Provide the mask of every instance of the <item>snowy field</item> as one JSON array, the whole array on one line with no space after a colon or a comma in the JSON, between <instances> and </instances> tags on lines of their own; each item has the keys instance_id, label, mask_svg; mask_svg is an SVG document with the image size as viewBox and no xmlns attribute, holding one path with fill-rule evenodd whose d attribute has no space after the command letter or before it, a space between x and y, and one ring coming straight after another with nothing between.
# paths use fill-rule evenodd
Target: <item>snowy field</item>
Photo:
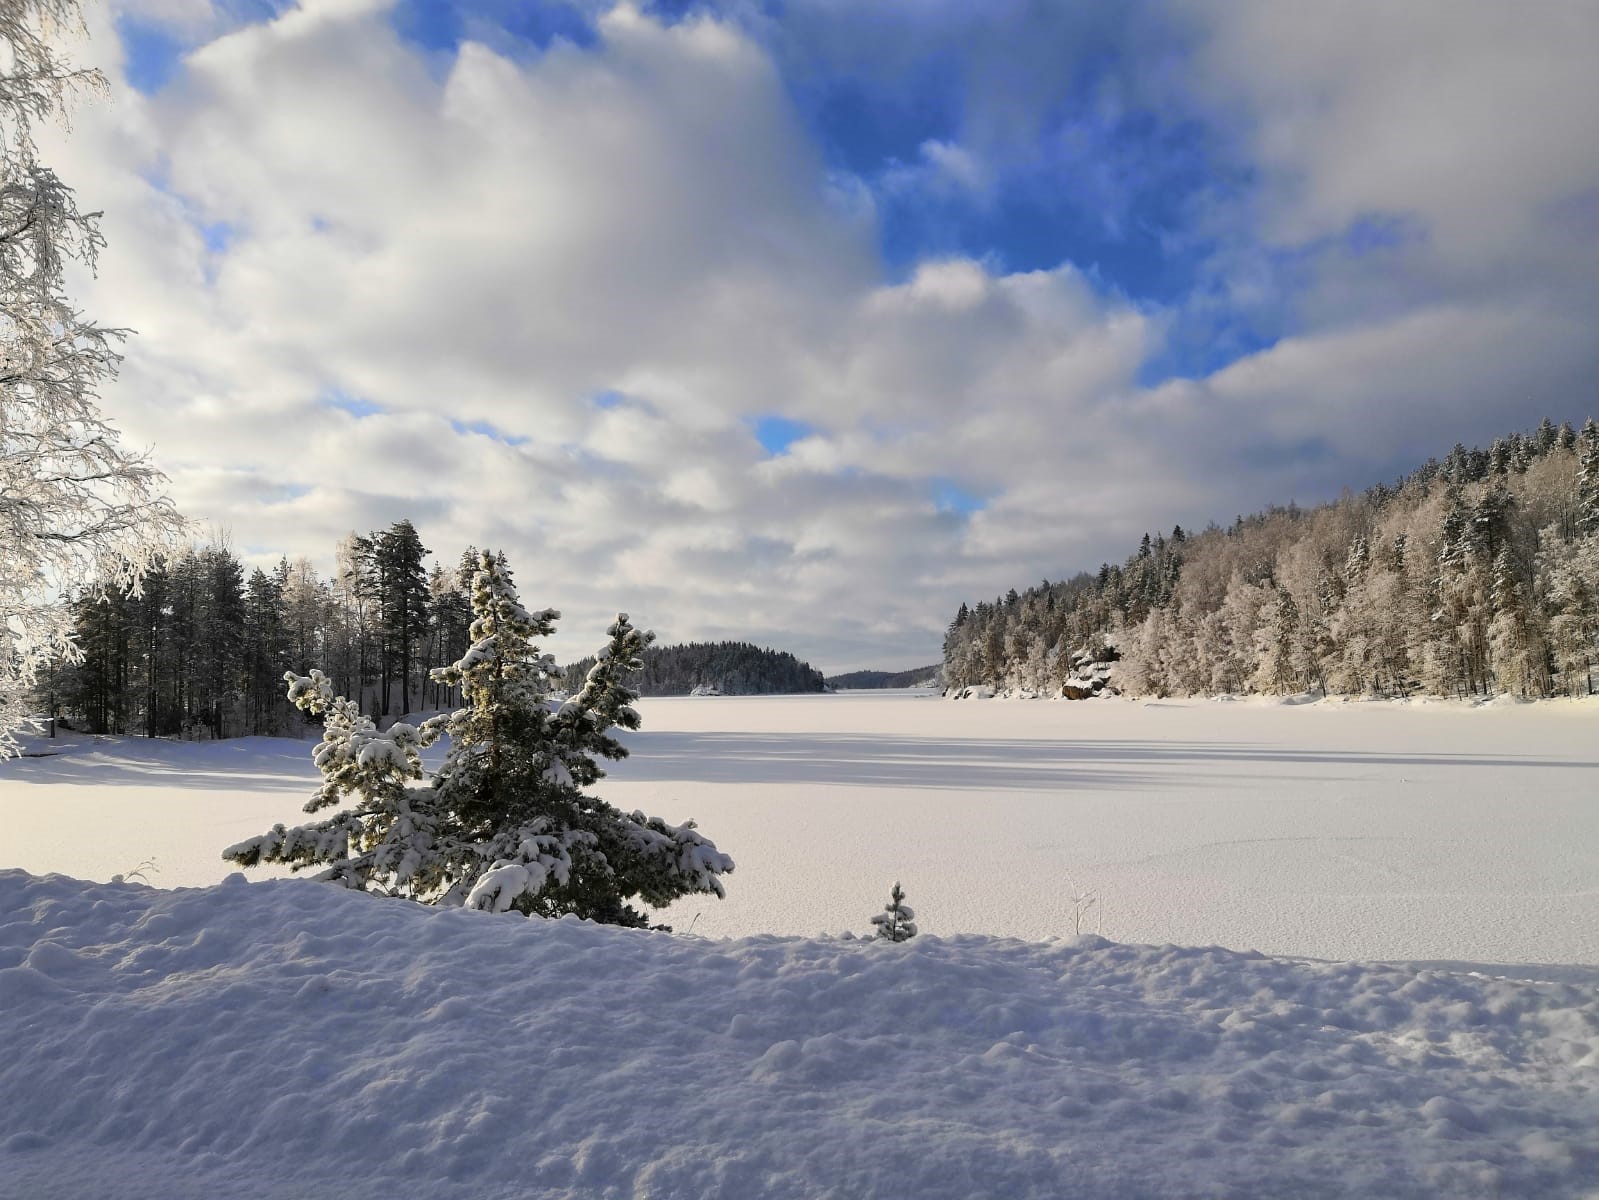
<instances>
[{"instance_id":1,"label":"snowy field","mask_svg":"<svg viewBox=\"0 0 1599 1200\"><path fill-rule=\"evenodd\" d=\"M1460 973L1272 959L1222 950L923 936L901 946L855 940L755 938L728 942L406 905L301 883L231 881L203 891L92 884L0 871L0 1194L16 1200L299 1200L305 1196L616 1200L972 1200L1193 1198L1589 1198L1599 1186L1599 991L1596 976L1539 984Z\"/></svg>"},{"instance_id":2,"label":"snowy field","mask_svg":"<svg viewBox=\"0 0 1599 1200\"><path fill-rule=\"evenodd\" d=\"M1599 710L1588 704L1522 706L968 702L864 693L829 697L644 701L646 728L602 792L616 803L701 822L738 861L727 901L687 904L670 916L686 937L415 906L225 871L218 848L296 813L312 783L308 743L258 739L207 745L68 737L48 756L0 764L1 828L0 912L0 1198L46 1200L413 1195L478 1200L915 1198L1570 1198L1599 1196ZM899 877L925 933L902 947L856 939ZM1092 890L1106 938L1072 938L1072 895ZM153 886L38 877L47 871L105 880L154 857Z\"/></svg>"},{"instance_id":3,"label":"snowy field","mask_svg":"<svg viewBox=\"0 0 1599 1200\"><path fill-rule=\"evenodd\" d=\"M678 820L691 816L737 863L725 902L690 897L668 914L675 927L713 936L861 931L899 878L925 931L1043 938L1075 932L1075 896L1095 894L1082 928L1125 943L1211 945L1321 958L1599 964L1599 708L1588 702L1472 707L1451 704L945 701L924 693L863 693L832 696L643 700L644 729L599 791L611 802ZM154 858L149 880L162 887L216 883L228 872L219 849L279 821L295 822L315 780L307 743L262 738L207 744L68 739L57 756L0 763L0 865L105 880Z\"/></svg>"}]
</instances>

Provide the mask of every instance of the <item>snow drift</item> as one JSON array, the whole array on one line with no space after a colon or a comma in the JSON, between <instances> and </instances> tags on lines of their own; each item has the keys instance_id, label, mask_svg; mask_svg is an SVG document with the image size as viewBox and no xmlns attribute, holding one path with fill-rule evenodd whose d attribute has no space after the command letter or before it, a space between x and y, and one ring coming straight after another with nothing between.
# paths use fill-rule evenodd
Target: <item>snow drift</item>
<instances>
[{"instance_id":1,"label":"snow drift","mask_svg":"<svg viewBox=\"0 0 1599 1200\"><path fill-rule=\"evenodd\" d=\"M2 871L0 891L0 1190L28 1198L257 1196L704 1197L1580 1196L1599 1184L1599 972L1564 967L1562 981L1534 982L1393 966L1282 960L1221 950L922 936L902 945L841 938L710 941L586 924L423 908L294 880L169 891Z\"/></svg>"}]
</instances>

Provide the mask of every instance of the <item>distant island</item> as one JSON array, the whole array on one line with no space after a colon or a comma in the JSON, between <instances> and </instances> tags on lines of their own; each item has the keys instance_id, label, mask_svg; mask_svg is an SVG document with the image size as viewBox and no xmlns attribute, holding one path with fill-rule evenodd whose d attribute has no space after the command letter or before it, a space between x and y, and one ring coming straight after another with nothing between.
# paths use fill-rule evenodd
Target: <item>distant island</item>
<instances>
[{"instance_id":1,"label":"distant island","mask_svg":"<svg viewBox=\"0 0 1599 1200\"><path fill-rule=\"evenodd\" d=\"M897 672L862 670L829 677L825 681L829 688L844 690L904 688L923 686L936 687L941 683L941 663Z\"/></svg>"},{"instance_id":2,"label":"distant island","mask_svg":"<svg viewBox=\"0 0 1599 1200\"><path fill-rule=\"evenodd\" d=\"M718 642L649 647L643 654L644 668L628 681L630 686L646 697L686 696L691 694L728 696L821 693L827 688L822 673L792 654L741 642ZM578 690L595 660L587 657L564 668L564 685L569 692Z\"/></svg>"}]
</instances>

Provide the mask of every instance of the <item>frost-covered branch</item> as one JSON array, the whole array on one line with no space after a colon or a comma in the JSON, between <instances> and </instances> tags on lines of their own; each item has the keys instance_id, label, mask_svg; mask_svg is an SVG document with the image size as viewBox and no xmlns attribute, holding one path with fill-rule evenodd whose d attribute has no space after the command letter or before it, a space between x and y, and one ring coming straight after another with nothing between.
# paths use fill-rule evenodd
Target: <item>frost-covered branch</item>
<instances>
[{"instance_id":1,"label":"frost-covered branch","mask_svg":"<svg viewBox=\"0 0 1599 1200\"><path fill-rule=\"evenodd\" d=\"M0 344L0 758L11 748L10 734L25 714L23 696L52 658L77 659L67 598L87 590L134 589L159 557L174 546L185 525L161 490L165 480L144 454L124 449L98 407L99 389L115 377L120 358L115 347L126 331L102 328L85 319L65 296L63 270L68 259L93 267L104 242L94 213L80 213L71 189L34 158L33 124L59 112L69 90L104 85L97 72L76 70L60 60L54 47L60 31L82 26L73 0L0 0Z\"/></svg>"}]
</instances>

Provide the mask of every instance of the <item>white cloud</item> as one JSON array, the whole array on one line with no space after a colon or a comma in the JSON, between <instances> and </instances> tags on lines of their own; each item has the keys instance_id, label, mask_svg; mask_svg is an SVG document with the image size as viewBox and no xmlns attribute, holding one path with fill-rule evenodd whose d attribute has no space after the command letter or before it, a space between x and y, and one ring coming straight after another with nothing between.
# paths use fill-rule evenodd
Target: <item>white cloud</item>
<instances>
[{"instance_id":1,"label":"white cloud","mask_svg":"<svg viewBox=\"0 0 1599 1200\"><path fill-rule=\"evenodd\" d=\"M1371 211L1420 213L1442 257L1462 268L1491 264L1527 237L1535 237L1550 205L1599 186L1599 161L1592 152L1593 114L1599 107L1599 75L1592 70L1599 29L1592 4L1538 3L1523 6L1441 0L1394 5L1377 1L1294 7L1264 0L1209 6L1214 22L1205 57L1205 82L1216 94L1244 105L1256 160L1274 175L1267 211L1278 238L1294 242L1339 232L1348 222Z\"/></svg>"},{"instance_id":2,"label":"white cloud","mask_svg":"<svg viewBox=\"0 0 1599 1200\"><path fill-rule=\"evenodd\" d=\"M1559 247L1537 217L1591 184L1592 152L1570 154L1579 118L1538 98L1567 86L1578 51L1562 49L1551 87L1493 59L1497 38L1519 55L1543 38L1470 14L1444 33L1444 67L1416 66L1428 27L1412 20L1363 58L1353 19L1319 16L1313 31L1283 26L1277 6L1205 9L1214 29L1198 81L1214 110L1240 110L1272 186L1262 196L1273 236L1288 244L1339 232L1368 212L1415 214L1429 232L1383 320L1359 322L1382 278L1349 257L1320 262L1303 333L1208 380L1141 391L1136 374L1164 336L1167 314L1107 293L1075 266L1012 275L964 257L920 264L901 283L883 280L870 196L827 170L762 46L730 25L701 18L666 27L626 5L602 18L595 47L556 44L524 62L469 44L442 76L370 5L320 4L217 37L164 92L86 111L50 156L90 207L106 208L103 274L77 291L89 313L139 329L107 407L136 443L154 443L186 511L229 528L241 548L328 558L338 535L410 516L447 561L467 543L505 546L532 601L563 607L579 652L618 607L674 638L734 635L779 642L824 666L903 665L929 657L956 602L1115 557L1136 534L1336 486L1457 437L1462 406L1496 429L1543 415L1518 409L1517 381L1563 387L1585 355L1577 282L1539 296L1537 271L1521 271L1515 294L1480 294L1488 263L1543 261ZM958 144L924 146L925 166L966 188L988 187L980 160ZM763 413L803 420L816 431L770 459L750 431ZM933 478L992 496L991 508L970 518L936 510ZM1542 146L1496 148L1530 121L1578 163ZM1464 87L1474 76L1510 92L1510 116ZM359 418L326 402L334 394L370 400L383 411ZM1315 463L1272 448L1326 445ZM1506 164L1520 182L1497 179L1477 159ZM465 429L482 422L519 445ZM1317 103L1292 102L1302 80Z\"/></svg>"}]
</instances>

